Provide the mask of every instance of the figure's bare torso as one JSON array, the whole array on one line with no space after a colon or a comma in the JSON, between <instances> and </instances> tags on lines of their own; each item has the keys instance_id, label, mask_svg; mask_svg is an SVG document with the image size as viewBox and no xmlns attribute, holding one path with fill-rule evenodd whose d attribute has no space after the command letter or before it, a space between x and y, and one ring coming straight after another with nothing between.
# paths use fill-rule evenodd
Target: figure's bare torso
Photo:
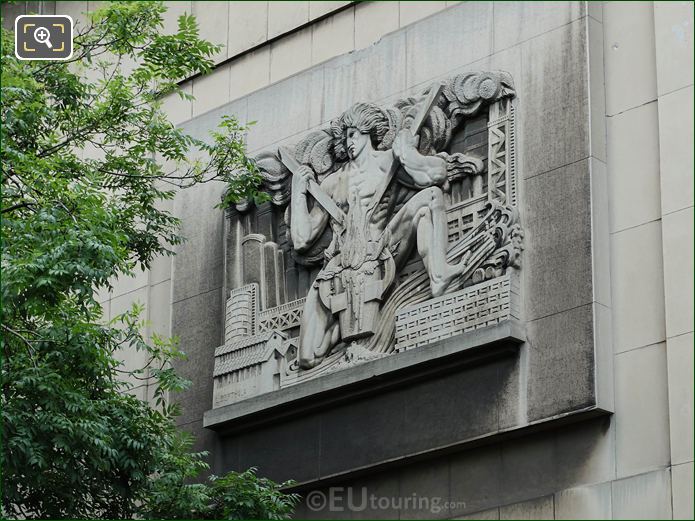
<instances>
[{"instance_id":1,"label":"figure's bare torso","mask_svg":"<svg viewBox=\"0 0 695 521\"><path fill-rule=\"evenodd\" d=\"M369 210L378 203L375 199L382 189L393 161L393 155L391 151L372 151L361 164L354 160L349 161L336 172L325 180L321 187L346 211L348 221L360 220L370 212L370 233L372 239L376 239L383 231L387 225L385 212Z\"/></svg>"}]
</instances>

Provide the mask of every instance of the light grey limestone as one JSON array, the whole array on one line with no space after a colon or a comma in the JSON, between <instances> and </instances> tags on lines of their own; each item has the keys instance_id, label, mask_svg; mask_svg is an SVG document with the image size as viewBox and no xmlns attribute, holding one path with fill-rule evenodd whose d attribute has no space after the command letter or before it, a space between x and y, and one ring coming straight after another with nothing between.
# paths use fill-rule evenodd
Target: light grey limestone
<instances>
[{"instance_id":1,"label":"light grey limestone","mask_svg":"<svg viewBox=\"0 0 695 521\"><path fill-rule=\"evenodd\" d=\"M216 129L223 116L233 116L237 118L241 124L247 124L247 108L248 102L246 97L226 104L222 106L188 120L180 126L186 133L209 144L212 140L210 132ZM193 151L191 158L201 154L197 151Z\"/></svg>"},{"instance_id":2,"label":"light grey limestone","mask_svg":"<svg viewBox=\"0 0 695 521\"><path fill-rule=\"evenodd\" d=\"M192 94L194 98L192 102L192 115L195 117L221 106L230 101L229 94L229 88L231 65L228 63L215 68L207 75L199 76L192 80Z\"/></svg>"},{"instance_id":3,"label":"light grey limestone","mask_svg":"<svg viewBox=\"0 0 695 521\"><path fill-rule=\"evenodd\" d=\"M614 411L614 360L613 331L612 310L597 302L593 307L594 335L595 365L596 397L597 405L601 408L608 411Z\"/></svg>"},{"instance_id":4,"label":"light grey limestone","mask_svg":"<svg viewBox=\"0 0 695 521\"><path fill-rule=\"evenodd\" d=\"M145 308L140 317L141 320L147 320L149 312L148 305L148 288L145 286L127 293L113 297L110 302L109 313L109 321L126 312L130 311L134 303L140 304ZM147 353L144 351L138 351L132 346L128 345L124 345L114 353L115 358L122 362L120 369L123 371L133 371L144 368L147 363ZM139 379L147 375L141 375L138 377L121 375L121 379L127 382L134 387L142 385L143 381ZM120 323L116 322L113 327L122 327Z\"/></svg>"},{"instance_id":5,"label":"light grey limestone","mask_svg":"<svg viewBox=\"0 0 695 521\"><path fill-rule=\"evenodd\" d=\"M227 55L231 57L265 42L268 37L268 1L248 1L246 2L228 2L229 16L229 34L227 48Z\"/></svg>"},{"instance_id":6,"label":"light grey limestone","mask_svg":"<svg viewBox=\"0 0 695 521\"><path fill-rule=\"evenodd\" d=\"M659 168L660 155L659 151L660 145L658 124L659 112L655 101L607 118L608 138L608 161L610 200L610 222L611 232L619 231L659 219L661 214L660 182L663 183L664 170Z\"/></svg>"},{"instance_id":7,"label":"light grey limestone","mask_svg":"<svg viewBox=\"0 0 695 521\"><path fill-rule=\"evenodd\" d=\"M668 465L670 459L666 345L662 343L652 346L636 349L617 355L615 359L615 410L616 464L618 478L628 476Z\"/></svg>"},{"instance_id":8,"label":"light grey limestone","mask_svg":"<svg viewBox=\"0 0 695 521\"><path fill-rule=\"evenodd\" d=\"M604 33L602 24L592 17L587 17L587 27L589 71L589 91L590 137L590 151L591 155L605 163L607 159L606 113L604 61ZM589 7L593 3L600 3L588 1Z\"/></svg>"},{"instance_id":9,"label":"light grey limestone","mask_svg":"<svg viewBox=\"0 0 695 521\"><path fill-rule=\"evenodd\" d=\"M693 331L693 315L694 303L693 298L694 272L693 211L692 207L663 216L663 257L666 327L666 336L670 337Z\"/></svg>"},{"instance_id":10,"label":"light grey limestone","mask_svg":"<svg viewBox=\"0 0 695 521\"><path fill-rule=\"evenodd\" d=\"M500 508L489 508L491 509L478 511L464 516L454 517L453 519L500 519Z\"/></svg>"},{"instance_id":11,"label":"light grey limestone","mask_svg":"<svg viewBox=\"0 0 695 521\"><path fill-rule=\"evenodd\" d=\"M491 54L491 43L489 38L481 38L479 34L488 34L492 23L492 4L484 2L465 2L441 12L407 28L405 32L407 60L406 67L408 87L424 84L433 78L446 73Z\"/></svg>"},{"instance_id":12,"label":"light grey limestone","mask_svg":"<svg viewBox=\"0 0 695 521\"><path fill-rule=\"evenodd\" d=\"M337 9L341 8L350 3L349 1L340 0L340 1L309 1L309 19L312 20L326 15Z\"/></svg>"},{"instance_id":13,"label":"light grey limestone","mask_svg":"<svg viewBox=\"0 0 695 521\"><path fill-rule=\"evenodd\" d=\"M405 34L401 32L382 38L377 44L367 49L336 58L325 64L324 71L324 82L323 105L321 113L321 121L327 121L339 115L357 100L375 102L402 91L406 86L405 59ZM382 65L389 63L388 68Z\"/></svg>"},{"instance_id":14,"label":"light grey limestone","mask_svg":"<svg viewBox=\"0 0 695 521\"><path fill-rule=\"evenodd\" d=\"M590 119L588 101L589 96L586 27L586 18L582 18L569 24L522 43L523 75L520 79L519 91L527 93L519 107L520 134L523 142L521 157L522 165L522 175L527 178L576 162L588 156L590 152Z\"/></svg>"},{"instance_id":15,"label":"light grey limestone","mask_svg":"<svg viewBox=\"0 0 695 521\"><path fill-rule=\"evenodd\" d=\"M311 36L312 28L308 27L288 35L280 40L273 42L270 47L270 81L275 82L287 77L305 70L311 65ZM281 2L270 4L275 6Z\"/></svg>"},{"instance_id":16,"label":"light grey limestone","mask_svg":"<svg viewBox=\"0 0 695 521\"><path fill-rule=\"evenodd\" d=\"M315 64L323 62L333 57L352 51L355 47L354 37L355 33L355 21L354 8L350 8L313 24L312 28L311 63Z\"/></svg>"},{"instance_id":17,"label":"light grey limestone","mask_svg":"<svg viewBox=\"0 0 695 521\"><path fill-rule=\"evenodd\" d=\"M270 2L268 8L268 38L273 38L279 35L304 24L309 20L309 1L288 1L286 2Z\"/></svg>"},{"instance_id":18,"label":"light grey limestone","mask_svg":"<svg viewBox=\"0 0 695 521\"><path fill-rule=\"evenodd\" d=\"M251 129L247 138L247 146L250 153L255 152L271 144L295 135L308 129L319 122L320 101L322 97L323 85L323 71L320 67L289 78L253 93L248 98L248 109L249 119L257 122Z\"/></svg>"},{"instance_id":19,"label":"light grey limestone","mask_svg":"<svg viewBox=\"0 0 695 521\"><path fill-rule=\"evenodd\" d=\"M150 286L149 291L148 307L149 311L149 331L163 337L169 337L171 328L171 280L164 281Z\"/></svg>"},{"instance_id":20,"label":"light grey limestone","mask_svg":"<svg viewBox=\"0 0 695 521\"><path fill-rule=\"evenodd\" d=\"M555 519L610 519L612 510L611 507L611 482L594 485L568 489L555 493Z\"/></svg>"},{"instance_id":21,"label":"light grey limestone","mask_svg":"<svg viewBox=\"0 0 695 521\"><path fill-rule=\"evenodd\" d=\"M450 499L450 477L448 472L442 468L441 460L436 460L413 465L408 473L401 476L399 480L399 495L403 500L403 504L399 511L399 519L445 519L450 517L450 511L447 504ZM413 499L418 498L430 498L429 501L419 503ZM408 503L404 502L408 498L414 498ZM431 498L440 498L436 500Z\"/></svg>"},{"instance_id":22,"label":"light grey limestone","mask_svg":"<svg viewBox=\"0 0 695 521\"><path fill-rule=\"evenodd\" d=\"M183 99L177 94L168 94L163 100L162 105L162 109L166 114L169 119L174 125L178 125L192 118L192 101ZM192 82L188 82L181 87L182 91L187 94L192 94Z\"/></svg>"},{"instance_id":23,"label":"light grey limestone","mask_svg":"<svg viewBox=\"0 0 695 521\"><path fill-rule=\"evenodd\" d=\"M491 509L480 511L474 513L453 518L453 519L464 520L500 520L500 512L498 508Z\"/></svg>"},{"instance_id":24,"label":"light grey limestone","mask_svg":"<svg viewBox=\"0 0 695 521\"><path fill-rule=\"evenodd\" d=\"M550 1L524 2L494 2L494 24L492 33L494 37L494 53L573 22L584 15L584 2L577 1L555 2Z\"/></svg>"},{"instance_id":25,"label":"light grey limestone","mask_svg":"<svg viewBox=\"0 0 695 521\"><path fill-rule=\"evenodd\" d=\"M694 502L693 498L695 485L693 474L693 462L691 462L673 466L671 470L673 511L673 519L693 519L694 515Z\"/></svg>"},{"instance_id":26,"label":"light grey limestone","mask_svg":"<svg viewBox=\"0 0 695 521\"><path fill-rule=\"evenodd\" d=\"M530 344L527 381L528 389L528 421L536 421L574 410L595 406L594 352L593 337L593 304L586 304L542 318L527 322L527 333Z\"/></svg>"},{"instance_id":27,"label":"light grey limestone","mask_svg":"<svg viewBox=\"0 0 695 521\"><path fill-rule=\"evenodd\" d=\"M266 46L249 53L237 59L230 64L230 70L229 97L233 100L243 97L250 93L268 85L270 81L270 47Z\"/></svg>"},{"instance_id":28,"label":"light grey limestone","mask_svg":"<svg viewBox=\"0 0 695 521\"><path fill-rule=\"evenodd\" d=\"M435 0L435 1L418 2L416 1L404 1L398 2L400 25L402 27L413 23L421 19L440 11L446 7L446 2L444 1Z\"/></svg>"},{"instance_id":29,"label":"light grey limestone","mask_svg":"<svg viewBox=\"0 0 695 521\"><path fill-rule=\"evenodd\" d=\"M644 474L641 474L612 482L612 519L642 519L646 520L659 519L671 519L672 515L671 494L671 480L669 470L658 470Z\"/></svg>"},{"instance_id":30,"label":"light grey limestone","mask_svg":"<svg viewBox=\"0 0 695 521\"><path fill-rule=\"evenodd\" d=\"M525 285L525 315L528 320L533 320L589 303L593 301L592 250L591 179L590 160L584 160L525 180L522 184L523 190L524 228L533 240L533 246L525 251L524 271Z\"/></svg>"},{"instance_id":31,"label":"light grey limestone","mask_svg":"<svg viewBox=\"0 0 695 521\"><path fill-rule=\"evenodd\" d=\"M341 371L336 371L326 375L320 379L308 380L283 389L279 392L268 393L224 407L205 411L205 427L213 427L276 406L307 398L319 392L344 387L364 380L370 377L376 377L417 365L427 360L433 360L482 345L504 341L516 344L524 340L519 324L507 323L476 331L472 334L456 339L447 339L428 346L427 350L411 350L394 357L379 358L366 364L356 365ZM176 320L172 326L176 330Z\"/></svg>"},{"instance_id":32,"label":"light grey limestone","mask_svg":"<svg viewBox=\"0 0 695 521\"><path fill-rule=\"evenodd\" d=\"M603 22L603 1L590 0L586 2L587 4L587 14L599 22Z\"/></svg>"},{"instance_id":33,"label":"light grey limestone","mask_svg":"<svg viewBox=\"0 0 695 521\"><path fill-rule=\"evenodd\" d=\"M693 425L694 421L693 408L693 383L694 379L693 368L694 363L693 356L694 337L692 332L667 339L666 346L668 374L669 422L671 457L672 465L688 462L692 462L694 457L694 438Z\"/></svg>"},{"instance_id":34,"label":"light grey limestone","mask_svg":"<svg viewBox=\"0 0 695 521\"><path fill-rule=\"evenodd\" d=\"M613 234L611 238L611 275L614 333L614 346L617 353L634 348L661 342L665 339L664 304L664 261L661 251L661 226L658 220ZM639 279L639 284L634 283Z\"/></svg>"},{"instance_id":35,"label":"light grey limestone","mask_svg":"<svg viewBox=\"0 0 695 521\"><path fill-rule=\"evenodd\" d=\"M211 407L212 399L214 356L214 349L222 343L222 325L219 319L222 314L222 288L218 288L172 303L171 333L179 338L179 347L186 355L186 359L173 362L172 365L179 375L191 381L191 386L184 391L176 394L174 400L181 405L181 414L177 419L177 424L184 425L197 421L202 423L203 413ZM174 289L176 289L176 279L174 279Z\"/></svg>"},{"instance_id":36,"label":"light grey limestone","mask_svg":"<svg viewBox=\"0 0 695 521\"><path fill-rule=\"evenodd\" d=\"M554 519L554 499L552 495L530 500L510 505L502 506L499 511L501 520L527 519L532 520Z\"/></svg>"},{"instance_id":37,"label":"light grey limestone","mask_svg":"<svg viewBox=\"0 0 695 521\"><path fill-rule=\"evenodd\" d=\"M658 123L660 158L661 188L661 210L664 215L693 205L694 198L693 193L694 188L693 171L694 167L692 139L693 119L693 86L661 96L658 101Z\"/></svg>"},{"instance_id":38,"label":"light grey limestone","mask_svg":"<svg viewBox=\"0 0 695 521\"><path fill-rule=\"evenodd\" d=\"M216 64L228 57L229 10L230 2L218 2L206 0L197 0L192 3L193 14L196 18L199 26L200 37L215 44L221 45L222 47L219 52L215 53L211 58Z\"/></svg>"},{"instance_id":39,"label":"light grey limestone","mask_svg":"<svg viewBox=\"0 0 695 521\"><path fill-rule=\"evenodd\" d=\"M654 2L654 22L656 49L656 65L658 93L662 95L693 84L693 31L694 27L693 4L688 2ZM692 118L692 108L690 114Z\"/></svg>"},{"instance_id":40,"label":"light grey limestone","mask_svg":"<svg viewBox=\"0 0 695 521\"><path fill-rule=\"evenodd\" d=\"M399 2L361 2L356 4L355 9L355 48L360 49L366 47L378 41L382 36L398 29L399 25Z\"/></svg>"},{"instance_id":41,"label":"light grey limestone","mask_svg":"<svg viewBox=\"0 0 695 521\"><path fill-rule=\"evenodd\" d=\"M148 274L147 270L143 270L137 266L133 270L132 275L128 276L124 275L116 279L111 281L113 288L111 292L112 297L120 296L137 290L147 286L148 284Z\"/></svg>"},{"instance_id":42,"label":"light grey limestone","mask_svg":"<svg viewBox=\"0 0 695 521\"><path fill-rule=\"evenodd\" d=\"M609 2L604 5L603 15L604 35L604 48L606 91L606 109L609 116L625 111L656 99L656 67L653 6L649 3L637 1L633 2Z\"/></svg>"},{"instance_id":43,"label":"light grey limestone","mask_svg":"<svg viewBox=\"0 0 695 521\"><path fill-rule=\"evenodd\" d=\"M223 211L215 207L220 201L225 188L222 182L210 182L179 191L174 202L174 214L181 219L181 234L186 240L175 248L176 253L173 263L173 303L221 287L223 278Z\"/></svg>"},{"instance_id":44,"label":"light grey limestone","mask_svg":"<svg viewBox=\"0 0 695 521\"><path fill-rule=\"evenodd\" d=\"M589 162L591 179L591 224L593 297L595 301L610 309L612 301L611 294L610 249L610 235L608 174L605 163L596 158L592 157Z\"/></svg>"},{"instance_id":45,"label":"light grey limestone","mask_svg":"<svg viewBox=\"0 0 695 521\"><path fill-rule=\"evenodd\" d=\"M192 14L193 10L191 1L166 1L165 5L167 9L163 16L163 34L172 34L178 31L178 18L184 14Z\"/></svg>"}]
</instances>

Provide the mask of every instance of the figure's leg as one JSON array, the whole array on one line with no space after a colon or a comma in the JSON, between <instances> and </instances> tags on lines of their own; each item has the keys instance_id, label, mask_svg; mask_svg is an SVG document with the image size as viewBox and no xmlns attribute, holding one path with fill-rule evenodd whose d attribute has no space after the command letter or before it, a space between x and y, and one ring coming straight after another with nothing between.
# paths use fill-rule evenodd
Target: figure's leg
<instances>
[{"instance_id":1,"label":"figure's leg","mask_svg":"<svg viewBox=\"0 0 695 521\"><path fill-rule=\"evenodd\" d=\"M414 233L418 252L430 278L431 289L434 296L438 296L442 294L456 276L462 273L466 266L465 259L454 266L445 261L448 242L448 232L446 218L446 212L443 193L439 187L431 187L421 191L411 198L394 217L389 225L394 240L408 240Z\"/></svg>"},{"instance_id":2,"label":"figure's leg","mask_svg":"<svg viewBox=\"0 0 695 521\"><path fill-rule=\"evenodd\" d=\"M300 337L298 358L300 367L306 369L316 366L329 352L332 347L339 341L339 325L330 311L323 304L320 299L318 289L312 285L306 298L300 326Z\"/></svg>"}]
</instances>

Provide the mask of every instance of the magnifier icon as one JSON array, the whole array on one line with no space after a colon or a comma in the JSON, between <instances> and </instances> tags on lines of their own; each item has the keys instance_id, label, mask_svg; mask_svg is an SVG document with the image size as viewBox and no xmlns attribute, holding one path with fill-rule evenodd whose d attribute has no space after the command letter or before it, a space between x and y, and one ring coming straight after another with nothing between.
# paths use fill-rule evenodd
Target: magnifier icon
<instances>
[{"instance_id":1,"label":"magnifier icon","mask_svg":"<svg viewBox=\"0 0 695 521\"><path fill-rule=\"evenodd\" d=\"M50 34L49 30L44 27L39 26L34 32L34 37L37 42L45 44L49 49L52 48L52 44L50 42Z\"/></svg>"}]
</instances>

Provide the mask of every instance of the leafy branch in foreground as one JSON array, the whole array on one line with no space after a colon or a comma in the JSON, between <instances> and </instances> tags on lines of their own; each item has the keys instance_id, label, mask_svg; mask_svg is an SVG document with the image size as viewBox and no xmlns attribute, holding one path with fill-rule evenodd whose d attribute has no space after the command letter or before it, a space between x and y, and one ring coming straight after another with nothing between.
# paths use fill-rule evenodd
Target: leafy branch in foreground
<instances>
[{"instance_id":1,"label":"leafy branch in foreground","mask_svg":"<svg viewBox=\"0 0 695 521\"><path fill-rule=\"evenodd\" d=\"M189 483L208 467L202 453L191 453L191 439L175 428L176 406L168 403L166 395L188 385L172 371L170 362L184 356L174 340L145 334L139 306L107 322L97 294L111 289L110 281L148 267L157 255L170 254L173 246L181 243L177 219L162 208L162 202L174 197L174 190L213 180L234 184L240 197L257 197L258 179L242 143L245 128L232 118L225 119L209 143L186 134L169 122L162 110L163 95L190 97L177 86L178 79L212 70L211 57L220 47L200 39L194 17L180 16L177 33L162 35L162 2L111 2L89 16L89 23L76 33L73 59L67 62L20 62L14 57L13 34L3 28L0 85L2 185L0 208L2 235L2 367L0 373L2 420L2 516L18 518L89 518L250 516L287 517L297 498L283 495L276 484L243 474L230 474L206 484ZM133 389L143 380L155 385L157 409L134 396ZM119 361L127 350L139 350L146 360L143 368L129 370Z\"/></svg>"}]
</instances>

